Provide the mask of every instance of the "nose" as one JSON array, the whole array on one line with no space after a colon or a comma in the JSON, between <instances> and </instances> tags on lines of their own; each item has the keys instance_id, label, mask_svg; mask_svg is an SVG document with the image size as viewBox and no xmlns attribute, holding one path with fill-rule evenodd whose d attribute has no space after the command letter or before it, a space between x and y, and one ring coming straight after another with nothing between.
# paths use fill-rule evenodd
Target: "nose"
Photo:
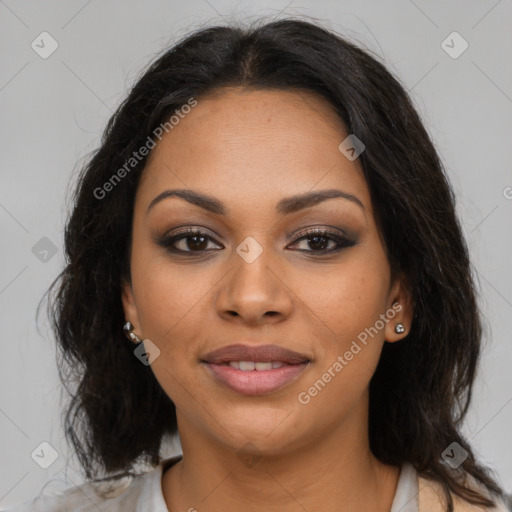
<instances>
[{"instance_id":1,"label":"nose","mask_svg":"<svg viewBox=\"0 0 512 512\"><path fill-rule=\"evenodd\" d=\"M217 296L216 307L220 316L231 321L235 320L245 324L256 325L272 323L279 323L291 315L293 308L293 295L282 270L276 262L264 251L257 259L251 262L246 261L234 251L232 261L232 271L228 273Z\"/></svg>"}]
</instances>

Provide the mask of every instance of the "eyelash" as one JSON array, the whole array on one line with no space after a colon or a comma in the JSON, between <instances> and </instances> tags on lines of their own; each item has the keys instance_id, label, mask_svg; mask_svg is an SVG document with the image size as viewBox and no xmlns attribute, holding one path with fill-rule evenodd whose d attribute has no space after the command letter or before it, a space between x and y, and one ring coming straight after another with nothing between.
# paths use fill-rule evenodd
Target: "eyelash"
<instances>
[{"instance_id":1,"label":"eyelash","mask_svg":"<svg viewBox=\"0 0 512 512\"><path fill-rule=\"evenodd\" d=\"M314 250L306 250L300 249L299 252L314 253L318 255L324 255L337 253L344 249L355 245L355 242L328 230L316 228L314 229L309 229L300 234L298 238L291 243L295 243L315 237L325 238L334 241L339 245L335 249ZM194 237L203 237L211 241L215 240L199 229L188 228L188 229L171 236L165 236L158 240L158 244L172 253L182 255L189 254L194 255L200 255L212 251L205 250L195 251L178 249L173 246L177 241Z\"/></svg>"}]
</instances>

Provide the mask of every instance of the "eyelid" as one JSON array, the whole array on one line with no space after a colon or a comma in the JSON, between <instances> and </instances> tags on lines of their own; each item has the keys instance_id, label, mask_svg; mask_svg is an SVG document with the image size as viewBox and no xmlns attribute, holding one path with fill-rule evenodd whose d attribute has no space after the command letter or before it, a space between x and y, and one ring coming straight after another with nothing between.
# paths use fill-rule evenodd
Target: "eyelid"
<instances>
[{"instance_id":1,"label":"eyelid","mask_svg":"<svg viewBox=\"0 0 512 512\"><path fill-rule=\"evenodd\" d=\"M304 233L312 232L316 231L321 232L319 231L335 234L344 237L348 239L354 239L356 234L352 234L345 230L339 227L326 224L320 224L318 225L308 226L305 228L301 228L297 230L292 231L291 233L287 233L287 238L299 236Z\"/></svg>"}]
</instances>

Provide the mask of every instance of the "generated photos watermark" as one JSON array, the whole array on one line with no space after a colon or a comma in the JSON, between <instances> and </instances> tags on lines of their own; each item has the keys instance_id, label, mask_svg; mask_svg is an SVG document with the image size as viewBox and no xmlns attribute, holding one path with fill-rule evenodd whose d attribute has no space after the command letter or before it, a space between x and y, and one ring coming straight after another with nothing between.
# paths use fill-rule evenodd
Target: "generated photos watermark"
<instances>
[{"instance_id":1,"label":"generated photos watermark","mask_svg":"<svg viewBox=\"0 0 512 512\"><path fill-rule=\"evenodd\" d=\"M146 142L136 151L133 151L132 156L126 160L124 164L100 187L96 187L93 192L94 196L99 200L104 199L121 181L129 173L143 160L156 145L155 139L161 140L164 133L169 133L199 102L192 96L180 109L176 109L174 114L165 123L161 123L152 133L153 137L148 135Z\"/></svg>"},{"instance_id":2,"label":"generated photos watermark","mask_svg":"<svg viewBox=\"0 0 512 512\"><path fill-rule=\"evenodd\" d=\"M372 338L385 328L386 324L395 317L397 312L399 312L403 309L402 305L396 302L384 313L380 315L379 319L375 322L373 326L366 328L358 334L357 339L363 347L358 344L356 340L353 340L349 349L342 355L338 355L337 359L333 362L326 372L305 391L299 392L298 397L299 403L306 405L325 388L328 383L340 373L357 354L361 352L362 348L367 345L369 337Z\"/></svg>"}]
</instances>

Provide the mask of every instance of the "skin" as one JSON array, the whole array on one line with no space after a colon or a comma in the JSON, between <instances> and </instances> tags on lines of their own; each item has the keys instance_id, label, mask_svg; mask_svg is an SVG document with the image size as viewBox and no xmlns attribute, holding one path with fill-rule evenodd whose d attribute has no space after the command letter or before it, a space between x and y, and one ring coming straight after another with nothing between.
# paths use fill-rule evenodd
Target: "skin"
<instances>
[{"instance_id":1,"label":"skin","mask_svg":"<svg viewBox=\"0 0 512 512\"><path fill-rule=\"evenodd\" d=\"M380 463L370 452L368 434L369 383L377 365L384 342L394 342L406 336L412 319L410 296L404 278L392 279L384 244L374 216L369 190L357 159L350 162L337 148L348 133L326 100L308 92L224 88L198 100L198 104L152 149L135 198L130 284L124 282L122 296L125 316L141 339L150 339L162 352L150 365L162 388L176 405L183 460L164 473L161 486L168 510L229 511L371 510L389 512L396 489L400 469ZM243 396L215 381L200 360L203 355L222 346L243 341L254 345L272 343L309 355L310 363L297 379L281 390L262 396ZM373 325L396 301L403 307L308 404L299 403L298 394L308 390L351 345L361 331ZM344 198L333 198L288 215L275 213L275 205L284 197L327 189L340 189L357 197L364 207ZM229 209L228 216L216 215L175 196L160 201L147 213L150 202L166 189L191 189L215 197ZM318 255L318 246L302 237L306 228L321 228L338 233L343 229L356 244L329 255ZM202 245L189 237L174 243L188 254L174 255L156 241L190 226L199 228L213 239ZM259 258L248 264L235 250L250 235L264 249ZM396 321L406 326L404 334L394 333ZM329 249L337 243L323 238Z\"/></svg>"}]
</instances>

